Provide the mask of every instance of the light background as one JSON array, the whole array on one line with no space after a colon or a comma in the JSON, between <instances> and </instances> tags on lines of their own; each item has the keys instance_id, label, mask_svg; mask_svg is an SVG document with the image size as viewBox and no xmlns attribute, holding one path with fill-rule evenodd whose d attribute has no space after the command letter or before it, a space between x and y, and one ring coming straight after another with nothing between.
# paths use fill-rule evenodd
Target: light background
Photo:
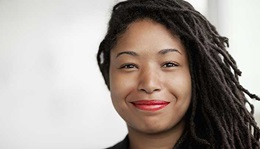
<instances>
[{"instance_id":1,"label":"light background","mask_svg":"<svg viewBox=\"0 0 260 149\"><path fill-rule=\"evenodd\" d=\"M107 147L123 139L127 132L124 123L114 110L110 100L109 93L96 63L96 55L99 44L105 34L111 9L116 0L98 0L92 1L82 0L0 0L0 149L97 149ZM217 27L220 33L230 38L230 52L237 61L239 68L244 72L240 82L249 90L260 96L260 72L259 68L260 60L259 30L260 22L260 0L199 0L190 0L196 8L210 19ZM260 115L260 104L254 101L256 116Z\"/></svg>"}]
</instances>

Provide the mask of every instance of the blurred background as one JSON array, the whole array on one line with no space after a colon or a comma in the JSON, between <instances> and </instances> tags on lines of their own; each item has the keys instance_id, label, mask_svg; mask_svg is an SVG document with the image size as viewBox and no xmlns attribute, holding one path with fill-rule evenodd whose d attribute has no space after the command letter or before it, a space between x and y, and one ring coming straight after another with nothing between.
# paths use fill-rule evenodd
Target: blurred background
<instances>
[{"instance_id":1,"label":"blurred background","mask_svg":"<svg viewBox=\"0 0 260 149\"><path fill-rule=\"evenodd\" d=\"M99 44L105 34L112 7L118 0L98 0L92 1L78 0L0 0L0 149L96 149L108 147L123 139L127 132L125 124L115 111L110 100L110 96L96 63L96 55ZM255 94L260 95L260 72L259 68L260 60L259 28L260 24L260 0L188 0L214 24L222 35L229 37L230 41L230 52L236 60L239 67L242 71L241 84ZM255 106L255 115L258 121L260 113L260 102L252 101Z\"/></svg>"}]
</instances>

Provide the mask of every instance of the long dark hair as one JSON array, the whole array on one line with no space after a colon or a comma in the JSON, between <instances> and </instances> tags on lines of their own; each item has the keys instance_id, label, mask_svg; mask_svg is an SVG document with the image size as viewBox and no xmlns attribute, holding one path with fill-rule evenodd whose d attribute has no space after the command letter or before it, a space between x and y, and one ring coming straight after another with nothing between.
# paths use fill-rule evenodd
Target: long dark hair
<instances>
[{"instance_id":1,"label":"long dark hair","mask_svg":"<svg viewBox=\"0 0 260 149\"><path fill-rule=\"evenodd\" d=\"M190 69L192 81L192 102L189 109L187 123L186 121L190 148L194 147L194 145L199 144L208 148L226 148L224 149L236 148L245 149L260 148L259 140L260 136L260 131L253 117L254 109L253 105L248 101L246 97L252 98L260 100L256 95L252 94L242 86L240 84L238 78L242 72L238 69L235 61L225 48L228 46L228 38L219 35L214 26L202 15L191 6L188 2L181 0L128 0L117 4L114 6L107 33L100 45L97 57L98 64L104 78L106 84L109 89L109 78L110 52L116 43L120 35L126 31L129 24L137 20L148 18L163 25L173 34L178 36L181 40L186 48L188 55L190 65ZM249 111L244 105L249 104Z\"/></svg>"}]
</instances>

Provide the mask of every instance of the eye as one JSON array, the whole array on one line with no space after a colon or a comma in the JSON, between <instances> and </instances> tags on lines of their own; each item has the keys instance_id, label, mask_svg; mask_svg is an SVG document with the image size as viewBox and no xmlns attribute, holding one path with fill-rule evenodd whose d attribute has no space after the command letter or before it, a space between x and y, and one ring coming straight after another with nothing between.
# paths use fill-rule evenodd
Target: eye
<instances>
[{"instance_id":1,"label":"eye","mask_svg":"<svg viewBox=\"0 0 260 149\"><path fill-rule=\"evenodd\" d=\"M180 66L176 63L174 62L167 62L163 64L162 67L164 68L175 67Z\"/></svg>"},{"instance_id":2,"label":"eye","mask_svg":"<svg viewBox=\"0 0 260 149\"><path fill-rule=\"evenodd\" d=\"M119 69L131 69L138 68L137 65L133 64L124 64L120 66Z\"/></svg>"}]
</instances>

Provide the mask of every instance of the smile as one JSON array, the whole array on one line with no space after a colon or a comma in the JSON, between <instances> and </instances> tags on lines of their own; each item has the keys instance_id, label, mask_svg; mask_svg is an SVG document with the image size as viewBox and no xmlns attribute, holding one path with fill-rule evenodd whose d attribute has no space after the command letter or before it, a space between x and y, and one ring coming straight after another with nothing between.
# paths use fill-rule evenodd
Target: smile
<instances>
[{"instance_id":1,"label":"smile","mask_svg":"<svg viewBox=\"0 0 260 149\"><path fill-rule=\"evenodd\" d=\"M170 102L163 101L157 100L139 100L137 101L131 102L135 107L141 110L148 111L156 111L161 109L167 106Z\"/></svg>"}]
</instances>

